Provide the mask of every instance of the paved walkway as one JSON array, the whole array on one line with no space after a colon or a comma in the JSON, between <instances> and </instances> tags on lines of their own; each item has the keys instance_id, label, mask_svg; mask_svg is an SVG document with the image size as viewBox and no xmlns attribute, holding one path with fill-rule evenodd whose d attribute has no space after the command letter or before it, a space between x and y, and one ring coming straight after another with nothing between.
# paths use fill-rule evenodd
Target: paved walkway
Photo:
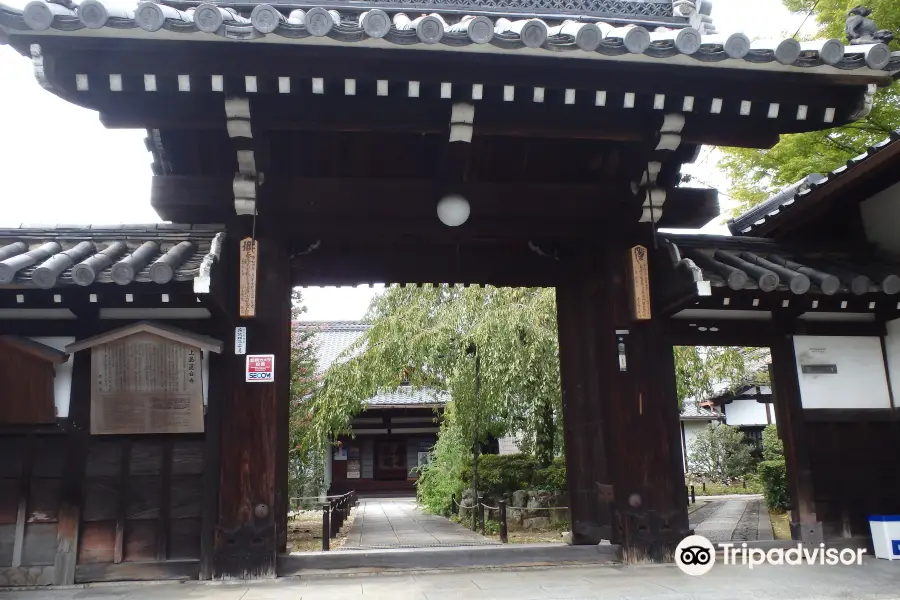
<instances>
[{"instance_id":1,"label":"paved walkway","mask_svg":"<svg viewBox=\"0 0 900 600\"><path fill-rule=\"evenodd\" d=\"M712 499L702 506L691 511L689 517L691 526L697 535L701 535L713 542L773 540L772 526L764 503L759 496L747 496L745 497L730 497L726 499Z\"/></svg>"},{"instance_id":2,"label":"paved walkway","mask_svg":"<svg viewBox=\"0 0 900 600\"><path fill-rule=\"evenodd\" d=\"M869 558L862 566L837 567L817 566L763 566L750 570L746 567L717 565L706 576L689 577L670 565L638 567L609 566L605 567L539 569L519 571L476 571L417 575L287 579L260 582L223 584L197 583L115 586L99 586L94 588L0 593L2 600L462 600L488 599L509 600L545 600L587 598L610 600L644 599L651 600L900 600L900 563Z\"/></svg>"},{"instance_id":3,"label":"paved walkway","mask_svg":"<svg viewBox=\"0 0 900 600\"><path fill-rule=\"evenodd\" d=\"M465 546L493 544L496 543L470 530L443 517L426 513L418 509L413 499L375 499L361 500L353 522L348 531L342 550L388 548L405 548L447 546Z\"/></svg>"}]
</instances>

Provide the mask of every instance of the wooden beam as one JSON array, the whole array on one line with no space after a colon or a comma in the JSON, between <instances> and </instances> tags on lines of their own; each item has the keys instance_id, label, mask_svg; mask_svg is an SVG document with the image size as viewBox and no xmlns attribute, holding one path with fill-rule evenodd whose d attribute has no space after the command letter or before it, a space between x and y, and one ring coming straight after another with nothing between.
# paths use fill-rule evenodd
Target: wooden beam
<instances>
[{"instance_id":1,"label":"wooden beam","mask_svg":"<svg viewBox=\"0 0 900 600\"><path fill-rule=\"evenodd\" d=\"M447 128L451 103L447 100L399 97L312 96L260 95L253 98L254 128L261 132L291 131L443 133ZM489 136L564 139L606 140L625 142L646 142L652 140L662 121L662 113L585 105L562 105L555 107L545 103L476 102L477 116L474 131L477 137ZM161 102L159 96L143 93L119 94L98 100L101 121L107 128L190 129L224 129L226 120L210 106L212 98L203 95L161 94L169 100ZM696 114L688 118L682 137L683 143L768 148L777 142L778 134L765 123L746 118L742 121L718 115Z\"/></svg>"},{"instance_id":2,"label":"wooden beam","mask_svg":"<svg viewBox=\"0 0 900 600\"><path fill-rule=\"evenodd\" d=\"M628 185L613 183L548 183L521 181L469 182L454 186L453 190L465 196L472 206L472 215L465 226L451 230L440 224L435 213L437 201L450 189L446 183L428 179L316 178L293 178L268 176L263 189L267 202L263 212L285 222L285 230L323 234L329 231L357 235L357 229L380 238L390 231L430 237L452 231L454 235L485 234L502 237L528 235L559 235L597 232L597 228L613 228L637 222L640 212L639 203ZM234 214L230 179L222 177L154 176L151 181L151 204L163 220L223 221ZM715 190L676 188L669 191L661 225L669 227L704 225L718 213L718 199ZM373 217L386 219L376 231L371 227Z\"/></svg>"}]
</instances>

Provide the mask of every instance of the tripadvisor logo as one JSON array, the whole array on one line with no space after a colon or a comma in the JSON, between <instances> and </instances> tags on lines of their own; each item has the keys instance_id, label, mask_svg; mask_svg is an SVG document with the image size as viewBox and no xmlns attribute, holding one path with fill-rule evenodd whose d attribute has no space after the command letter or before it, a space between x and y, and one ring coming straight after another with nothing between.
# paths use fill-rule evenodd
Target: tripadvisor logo
<instances>
[{"instance_id":1,"label":"tripadvisor logo","mask_svg":"<svg viewBox=\"0 0 900 600\"><path fill-rule=\"evenodd\" d=\"M738 546L733 543L719 543L718 548L723 551L722 565L743 565L751 569L765 564L798 566L803 564L832 566L841 565L861 565L866 549L849 549L825 548L825 544L821 543L813 547L805 547L799 543L793 548L774 548L767 550L760 548L749 548L747 543L743 543ZM687 575L698 576L708 573L716 563L716 549L707 538L697 535L685 537L677 546L675 552L675 563Z\"/></svg>"}]
</instances>

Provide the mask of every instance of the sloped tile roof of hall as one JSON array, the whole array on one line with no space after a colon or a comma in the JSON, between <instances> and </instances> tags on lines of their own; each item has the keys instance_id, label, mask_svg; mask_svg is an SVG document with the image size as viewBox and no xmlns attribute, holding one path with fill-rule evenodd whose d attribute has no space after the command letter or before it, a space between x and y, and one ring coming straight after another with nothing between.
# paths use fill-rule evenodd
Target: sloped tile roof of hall
<instances>
[{"instance_id":1,"label":"sloped tile roof of hall","mask_svg":"<svg viewBox=\"0 0 900 600\"><path fill-rule=\"evenodd\" d=\"M371 328L371 324L355 321L299 321L294 324L299 329L314 332L313 341L317 356L317 375L321 376L356 342ZM371 407L440 406L446 404L448 397L446 393L428 388L416 388L409 386L400 386L396 390L379 393L366 400L366 404Z\"/></svg>"},{"instance_id":2,"label":"sloped tile roof of hall","mask_svg":"<svg viewBox=\"0 0 900 600\"><path fill-rule=\"evenodd\" d=\"M857 169L864 168L870 159L888 149L900 151L900 129L894 131L885 139L869 148L864 152L824 175L816 173L809 174L799 181L780 191L758 205L751 208L728 222L728 227L733 235L758 235L758 231L766 225L778 220L789 219L792 211L824 194L839 180L855 173ZM894 170L900 167L894 165Z\"/></svg>"},{"instance_id":3,"label":"sloped tile roof of hall","mask_svg":"<svg viewBox=\"0 0 900 600\"><path fill-rule=\"evenodd\" d=\"M699 406L699 404L691 401L685 401L683 404L680 416L681 420L720 420L724 417L717 412L705 407Z\"/></svg>"},{"instance_id":4,"label":"sloped tile roof of hall","mask_svg":"<svg viewBox=\"0 0 900 600\"><path fill-rule=\"evenodd\" d=\"M764 293L788 292L794 295L806 294L824 296L844 295L859 296L872 293L890 296L900 294L900 266L895 259L872 248L863 248L851 250L829 249L822 250L806 249L800 250L762 238L670 233L664 233L663 246L668 252L672 268L689 271L696 282L706 282L713 288L737 291L744 290L757 290Z\"/></svg>"},{"instance_id":5,"label":"sloped tile roof of hall","mask_svg":"<svg viewBox=\"0 0 900 600\"><path fill-rule=\"evenodd\" d=\"M718 34L709 15L709 2L685 0L673 3L618 0L586 0L568 3L536 2L505 2L411 3L376 1L369 3L335 2L318 6L303 3L241 4L234 8L207 2L184 10L185 3L153 2L116 2L112 0L83 0L77 5L71 2L32 0L22 10L0 3L0 32L40 34L156 39L184 39L183 34L195 34L200 39L275 41L282 43L359 45L365 47L412 47L483 52L529 51L550 56L669 59L686 64L734 62L736 66L770 69L811 68L837 73L866 68L877 71L900 72L900 53L892 53L884 43L846 46L836 39L800 43L792 38L752 41L741 32ZM424 9L435 12L418 16Z\"/></svg>"},{"instance_id":6,"label":"sloped tile roof of hall","mask_svg":"<svg viewBox=\"0 0 900 600\"><path fill-rule=\"evenodd\" d=\"M194 282L194 292L208 293L212 268L218 261L225 235L223 225L186 225L167 223L138 225L26 225L16 228L0 228L0 284L17 288L48 288L116 283L123 285L134 283Z\"/></svg>"},{"instance_id":7,"label":"sloped tile roof of hall","mask_svg":"<svg viewBox=\"0 0 900 600\"><path fill-rule=\"evenodd\" d=\"M301 321L294 324L297 328L316 333L313 339L317 357L317 375L321 375L372 326L359 321Z\"/></svg>"}]
</instances>

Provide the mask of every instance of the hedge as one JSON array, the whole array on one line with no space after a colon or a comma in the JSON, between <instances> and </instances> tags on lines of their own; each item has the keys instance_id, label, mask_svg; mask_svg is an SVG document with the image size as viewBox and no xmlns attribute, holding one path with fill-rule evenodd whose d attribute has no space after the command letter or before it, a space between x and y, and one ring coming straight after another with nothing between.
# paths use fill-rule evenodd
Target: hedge
<instances>
[{"instance_id":1,"label":"hedge","mask_svg":"<svg viewBox=\"0 0 900 600\"><path fill-rule=\"evenodd\" d=\"M479 492L493 498L499 498L518 490L529 489L539 489L551 491L561 491L566 489L566 476L564 460L560 458L555 459L551 465L542 469L534 458L526 454L492 455L493 454L480 455L478 463ZM461 475L468 488L472 480L472 467L468 465Z\"/></svg>"},{"instance_id":2,"label":"hedge","mask_svg":"<svg viewBox=\"0 0 900 600\"><path fill-rule=\"evenodd\" d=\"M783 511L789 509L791 504L787 482L785 460L777 460L763 461L759 463L758 468L760 479L763 485L763 491L766 503L770 509Z\"/></svg>"}]
</instances>

